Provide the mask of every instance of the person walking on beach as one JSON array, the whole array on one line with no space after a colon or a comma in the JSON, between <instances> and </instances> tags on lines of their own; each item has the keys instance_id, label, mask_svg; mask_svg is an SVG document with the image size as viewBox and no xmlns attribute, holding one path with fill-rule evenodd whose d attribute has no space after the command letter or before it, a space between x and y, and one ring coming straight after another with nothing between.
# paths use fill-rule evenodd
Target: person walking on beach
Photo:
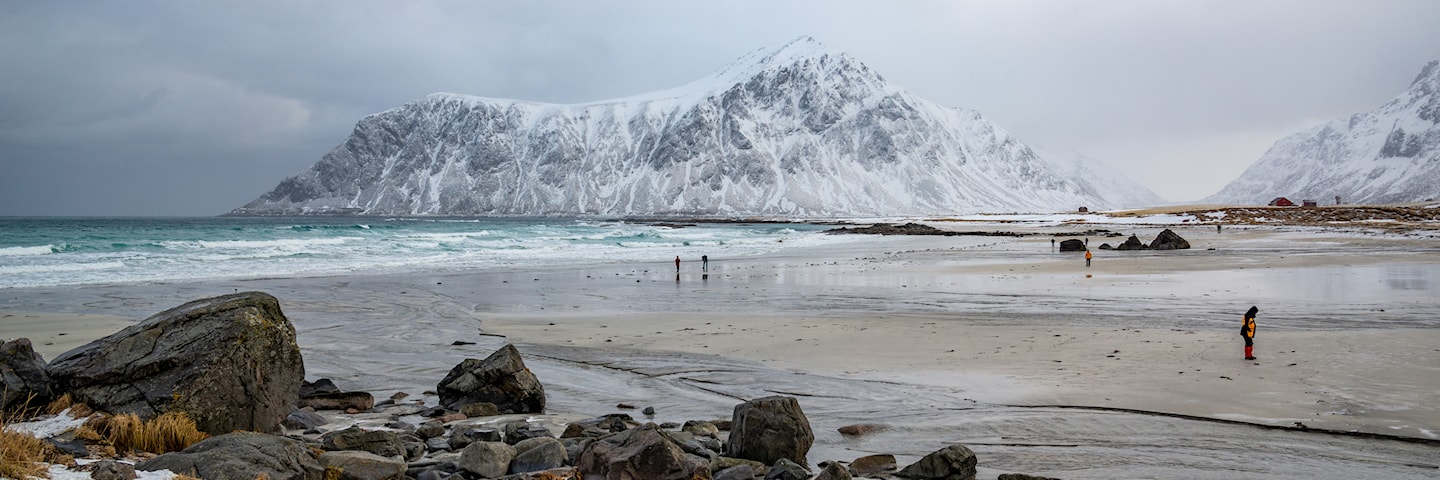
<instances>
[{"instance_id":1,"label":"person walking on beach","mask_svg":"<svg viewBox=\"0 0 1440 480\"><path fill-rule=\"evenodd\" d=\"M680 268L681 260L679 256L677 256L674 261L675 263L677 274L680 270Z\"/></svg>"},{"instance_id":2,"label":"person walking on beach","mask_svg":"<svg viewBox=\"0 0 1440 480\"><path fill-rule=\"evenodd\" d=\"M708 271L708 255L702 255L702 271Z\"/></svg>"},{"instance_id":3,"label":"person walking on beach","mask_svg":"<svg viewBox=\"0 0 1440 480\"><path fill-rule=\"evenodd\" d=\"M1091 251L1087 249L1086 248L1084 258L1085 256L1085 265L1087 268L1091 266L1091 261L1093 256Z\"/></svg>"},{"instance_id":4,"label":"person walking on beach","mask_svg":"<svg viewBox=\"0 0 1440 480\"><path fill-rule=\"evenodd\" d=\"M1253 343L1256 327L1256 316L1258 313L1258 308L1253 306L1244 314L1241 332L1242 337L1244 341L1244 348L1245 360L1253 360L1257 359L1253 355Z\"/></svg>"}]
</instances>

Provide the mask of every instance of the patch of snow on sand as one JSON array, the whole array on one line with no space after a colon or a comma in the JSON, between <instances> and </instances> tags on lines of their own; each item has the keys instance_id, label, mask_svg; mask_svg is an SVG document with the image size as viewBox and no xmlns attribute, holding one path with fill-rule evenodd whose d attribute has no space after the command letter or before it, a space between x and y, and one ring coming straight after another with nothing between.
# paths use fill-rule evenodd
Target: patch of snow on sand
<instances>
[{"instance_id":1,"label":"patch of snow on sand","mask_svg":"<svg viewBox=\"0 0 1440 480\"><path fill-rule=\"evenodd\" d=\"M87 419L81 418L76 418L70 415L69 408L50 418L35 421L10 424L5 427L9 431L28 434L41 439L50 438L83 425Z\"/></svg>"},{"instance_id":2,"label":"patch of snow on sand","mask_svg":"<svg viewBox=\"0 0 1440 480\"><path fill-rule=\"evenodd\" d=\"M50 480L91 480L91 472L83 471L71 470L62 465L55 465L51 464L48 471L48 476ZM148 471L136 470L137 480L171 480L178 475L168 470ZM77 459L76 462L79 465L87 465L101 460ZM133 462L125 461L121 460L120 462L133 465Z\"/></svg>"},{"instance_id":3,"label":"patch of snow on sand","mask_svg":"<svg viewBox=\"0 0 1440 480\"><path fill-rule=\"evenodd\" d=\"M1159 225L1171 225L1192 224L1200 221L1194 216L1189 214L1158 214L1128 217L1117 217L1104 214L1090 214L1068 213L1066 214L975 214L953 217L962 221L985 222L1020 223L1049 226L1055 226L1069 224Z\"/></svg>"}]
</instances>

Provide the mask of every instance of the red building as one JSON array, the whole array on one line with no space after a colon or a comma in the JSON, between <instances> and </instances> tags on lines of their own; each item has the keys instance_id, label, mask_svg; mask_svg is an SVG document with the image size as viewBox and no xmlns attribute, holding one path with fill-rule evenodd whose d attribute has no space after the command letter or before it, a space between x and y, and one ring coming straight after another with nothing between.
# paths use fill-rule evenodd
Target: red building
<instances>
[{"instance_id":1,"label":"red building","mask_svg":"<svg viewBox=\"0 0 1440 480\"><path fill-rule=\"evenodd\" d=\"M1284 197L1277 197L1271 201L1268 205L1271 206L1296 206L1293 202L1288 199Z\"/></svg>"}]
</instances>

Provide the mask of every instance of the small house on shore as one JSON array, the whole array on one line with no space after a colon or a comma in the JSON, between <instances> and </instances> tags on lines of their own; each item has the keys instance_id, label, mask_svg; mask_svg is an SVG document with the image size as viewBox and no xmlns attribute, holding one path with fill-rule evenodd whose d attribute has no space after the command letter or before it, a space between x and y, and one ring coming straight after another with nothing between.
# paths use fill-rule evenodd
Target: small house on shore
<instances>
[{"instance_id":1,"label":"small house on shore","mask_svg":"<svg viewBox=\"0 0 1440 480\"><path fill-rule=\"evenodd\" d=\"M1277 197L1270 202L1269 202L1268 206L1278 206L1289 207L1296 205L1286 197Z\"/></svg>"},{"instance_id":2,"label":"small house on shore","mask_svg":"<svg viewBox=\"0 0 1440 480\"><path fill-rule=\"evenodd\" d=\"M1302 200L1302 207L1318 207L1318 202L1314 200Z\"/></svg>"}]
</instances>

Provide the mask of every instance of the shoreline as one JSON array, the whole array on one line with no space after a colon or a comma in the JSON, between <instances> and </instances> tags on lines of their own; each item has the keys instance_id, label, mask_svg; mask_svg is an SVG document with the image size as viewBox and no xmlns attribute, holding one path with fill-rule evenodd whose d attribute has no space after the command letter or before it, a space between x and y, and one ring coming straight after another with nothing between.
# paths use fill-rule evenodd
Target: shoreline
<instances>
[{"instance_id":1,"label":"shoreline","mask_svg":"<svg viewBox=\"0 0 1440 480\"><path fill-rule=\"evenodd\" d=\"M849 459L859 450L921 456L942 442L971 443L994 467L1087 479L1115 476L1117 471L1102 469L1083 474L1048 467L1047 452L1018 452L1004 443L1067 442L1084 445L1145 430L1155 443L1099 452L1120 460L1141 451L1196 448L1190 434L1262 444L1275 455L1294 456L1294 444L1354 445L1306 435L1295 426L1411 438L1432 449L1439 430L1440 407L1431 403L1440 384L1440 329L1429 300L1440 286L1440 258L1426 254L1434 243L1415 239L1236 228L1217 235L1202 226L1173 228L1196 245L1190 251L1100 254L1089 270L1072 255L1052 253L1046 237L891 237L735 259L712 259L709 273L688 262L678 274L669 262L424 273L17 289L0 302L0 315L22 311L108 313L129 323L193 299L241 290L273 293L296 326L309 378L329 377L346 389L370 391L380 399L400 390L419 398L463 358L482 358L503 343L515 343L551 395L557 417L601 415L620 402L657 407L652 421L681 421L723 414L739 399L776 394L798 395L817 432L814 459ZM1251 303L1262 305L1255 363L1240 360L1239 315ZM879 421L894 428L873 438L851 439L834 433L842 425ZM1204 468L1206 453L1190 456L1151 452L1160 462ZM1160 227L1123 227L1145 239ZM1219 425L1198 425L1186 415L1218 420ZM1250 430L1222 422L1241 422L1277 431ZM68 327L48 321L35 332ZM1165 419L1135 413L1143 411L1178 417ZM0 337L17 337L7 324Z\"/></svg>"}]
</instances>

